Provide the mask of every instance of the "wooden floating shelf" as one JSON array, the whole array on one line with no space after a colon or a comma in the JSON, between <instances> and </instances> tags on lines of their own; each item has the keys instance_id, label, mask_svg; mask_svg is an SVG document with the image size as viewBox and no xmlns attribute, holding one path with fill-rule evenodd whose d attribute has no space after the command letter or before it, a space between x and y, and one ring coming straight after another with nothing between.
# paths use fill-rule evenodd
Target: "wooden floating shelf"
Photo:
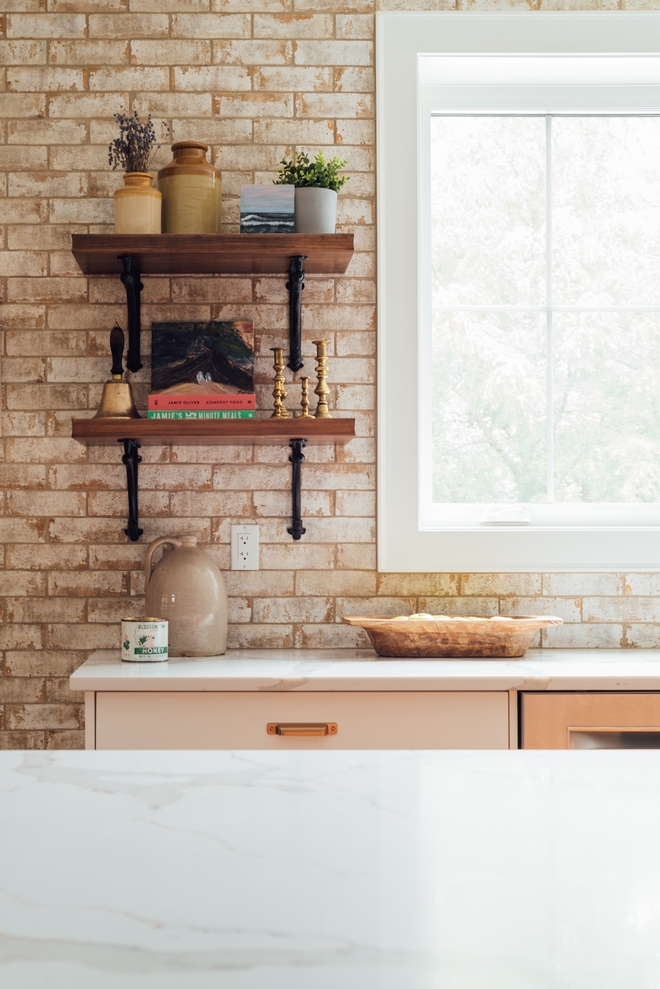
<instances>
[{"instance_id":1,"label":"wooden floating shelf","mask_svg":"<svg viewBox=\"0 0 660 989\"><path fill-rule=\"evenodd\" d=\"M186 421L168 420L90 418L72 420L72 437L88 444L111 444L128 439L135 440L141 445L188 444L196 445L235 444L252 444L256 445L286 443L292 439L303 438L310 444L344 443L355 437L355 420L351 418L309 419L192 420Z\"/></svg>"},{"instance_id":2,"label":"wooden floating shelf","mask_svg":"<svg viewBox=\"0 0 660 989\"><path fill-rule=\"evenodd\" d=\"M124 268L118 256L129 255L134 258L142 275L158 274L173 275L208 274L269 274L288 275L292 256L306 256L305 273L339 275L346 271L354 250L353 233L333 234L232 234L228 235L180 234L125 235L117 234L74 234L72 238L72 252L83 273L90 275L120 275Z\"/></svg>"}]
</instances>

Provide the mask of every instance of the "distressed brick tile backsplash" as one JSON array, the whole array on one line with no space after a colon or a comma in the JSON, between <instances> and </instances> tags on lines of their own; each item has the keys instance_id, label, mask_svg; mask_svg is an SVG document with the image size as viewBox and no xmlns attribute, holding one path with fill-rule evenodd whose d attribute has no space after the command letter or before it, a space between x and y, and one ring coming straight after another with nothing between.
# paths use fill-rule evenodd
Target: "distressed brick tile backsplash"
<instances>
[{"instance_id":1,"label":"distressed brick tile backsplash","mask_svg":"<svg viewBox=\"0 0 660 989\"><path fill-rule=\"evenodd\" d=\"M531 610L561 614L566 624L543 631L542 647L645 648L660 645L659 574L378 574L375 550L376 311L374 11L465 8L464 0L120 0L0 0L0 337L3 361L0 478L0 748L73 748L83 746L83 698L68 691L68 677L95 648L115 646L122 614L141 614L145 545L156 536L194 533L226 574L230 605L230 646L327 648L366 645L363 631L342 625L342 612L428 611L516 615ZM83 277L70 253L71 234L112 232L113 194L122 178L107 167L107 144L116 135L113 114L123 109L148 114L170 126L171 140L198 139L210 144L210 157L223 174L223 230L238 231L240 184L270 182L279 159L297 149L346 156L351 179L339 197L339 229L355 234L356 253L344 278L308 277L304 300L304 355L311 359L316 336L328 337L330 404L336 416L355 416L357 438L342 448L308 447L303 490L306 537L294 544L286 532L290 505L288 447L169 447L143 449L140 482L141 542L133 545L124 535L125 475L118 448L82 446L70 438L71 416L92 415L109 371L109 331L116 320L125 325L124 292L117 279ZM150 325L153 320L233 318L255 321L259 404L264 411L271 406L272 347L285 344L289 302L283 279L271 277L182 277L145 279L142 308L144 369L132 378L138 403L144 408L149 382ZM228 571L231 522L260 523L261 570L244 573ZM469 9L518 9L519 0L476 0ZM565 0L551 7L622 8L622 3ZM170 159L169 147L157 151L155 170ZM289 383L290 402L299 401L299 385Z\"/></svg>"}]
</instances>

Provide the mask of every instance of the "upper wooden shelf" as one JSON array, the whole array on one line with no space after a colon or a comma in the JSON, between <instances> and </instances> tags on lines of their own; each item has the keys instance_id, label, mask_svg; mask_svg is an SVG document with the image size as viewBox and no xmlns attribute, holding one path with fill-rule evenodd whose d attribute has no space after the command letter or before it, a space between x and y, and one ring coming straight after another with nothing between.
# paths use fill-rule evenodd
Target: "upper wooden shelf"
<instances>
[{"instance_id":1,"label":"upper wooden shelf","mask_svg":"<svg viewBox=\"0 0 660 989\"><path fill-rule=\"evenodd\" d=\"M220 235L157 234L145 235L97 234L73 234L72 251L83 273L90 275L121 274L124 268L118 259L121 254L134 256L141 274L288 274L291 256L306 255L305 274L323 274L340 275L345 272L353 253L354 238L352 233L335 234L242 234Z\"/></svg>"},{"instance_id":2,"label":"upper wooden shelf","mask_svg":"<svg viewBox=\"0 0 660 989\"><path fill-rule=\"evenodd\" d=\"M176 420L88 418L72 420L72 437L89 444L110 444L126 439L134 439L144 445L161 445L170 443L203 445L252 443L260 445L286 442L294 438L305 438L309 444L345 443L355 436L355 420L351 418L307 419L196 420L180 421Z\"/></svg>"}]
</instances>

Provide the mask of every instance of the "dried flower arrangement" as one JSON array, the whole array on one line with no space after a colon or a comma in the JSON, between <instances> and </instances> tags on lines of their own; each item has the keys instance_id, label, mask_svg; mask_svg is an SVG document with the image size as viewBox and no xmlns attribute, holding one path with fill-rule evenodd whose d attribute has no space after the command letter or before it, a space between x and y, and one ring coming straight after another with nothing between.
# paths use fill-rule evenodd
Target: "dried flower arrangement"
<instances>
[{"instance_id":1,"label":"dried flower arrangement","mask_svg":"<svg viewBox=\"0 0 660 989\"><path fill-rule=\"evenodd\" d=\"M113 115L119 126L120 136L110 143L108 151L108 160L113 169L121 166L125 172L148 172L150 165L159 146L150 114L145 122L141 121L136 111L132 115L120 113ZM169 136L169 127L164 121L162 125L165 132L165 136Z\"/></svg>"}]
</instances>

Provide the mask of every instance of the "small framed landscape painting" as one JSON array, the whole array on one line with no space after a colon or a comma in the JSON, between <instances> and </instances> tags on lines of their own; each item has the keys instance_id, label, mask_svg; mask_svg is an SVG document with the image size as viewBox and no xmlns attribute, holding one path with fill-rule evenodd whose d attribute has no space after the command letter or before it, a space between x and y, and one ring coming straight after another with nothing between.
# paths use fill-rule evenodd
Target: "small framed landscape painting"
<instances>
[{"instance_id":1,"label":"small framed landscape painting","mask_svg":"<svg viewBox=\"0 0 660 989\"><path fill-rule=\"evenodd\" d=\"M242 185L240 203L240 233L294 233L295 228L294 223L295 189L294 185Z\"/></svg>"}]
</instances>

